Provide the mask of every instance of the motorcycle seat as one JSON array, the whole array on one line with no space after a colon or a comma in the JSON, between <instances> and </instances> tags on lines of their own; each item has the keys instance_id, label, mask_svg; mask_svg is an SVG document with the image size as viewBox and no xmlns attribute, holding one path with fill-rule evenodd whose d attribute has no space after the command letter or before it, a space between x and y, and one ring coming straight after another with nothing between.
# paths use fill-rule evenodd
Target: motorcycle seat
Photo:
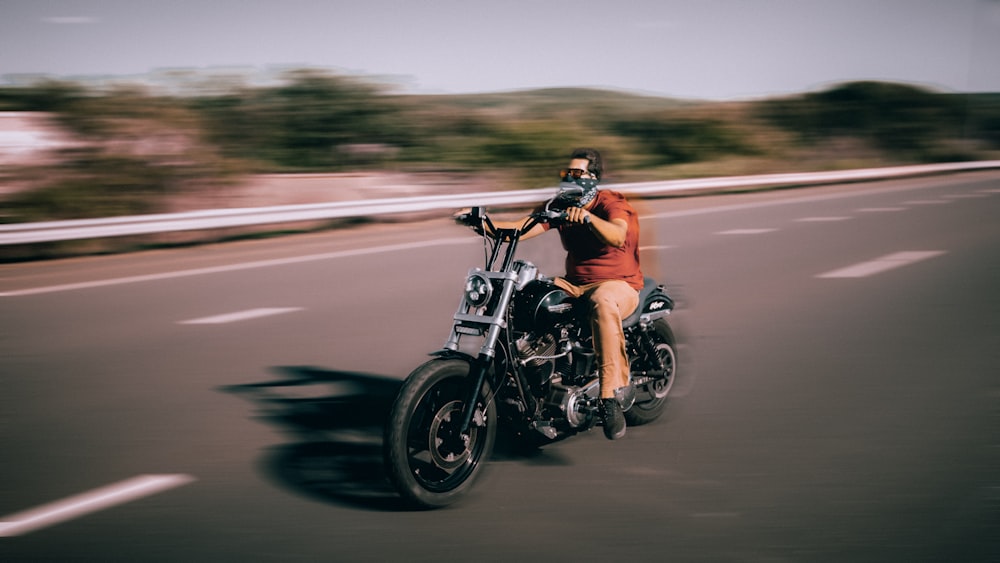
<instances>
[{"instance_id":1,"label":"motorcycle seat","mask_svg":"<svg viewBox=\"0 0 1000 563\"><path fill-rule=\"evenodd\" d=\"M622 320L622 324L623 328L628 328L639 323L640 317L644 309L644 306L650 296L660 286L652 277L644 277L644 287L640 290L638 304L635 310L628 316Z\"/></svg>"}]
</instances>

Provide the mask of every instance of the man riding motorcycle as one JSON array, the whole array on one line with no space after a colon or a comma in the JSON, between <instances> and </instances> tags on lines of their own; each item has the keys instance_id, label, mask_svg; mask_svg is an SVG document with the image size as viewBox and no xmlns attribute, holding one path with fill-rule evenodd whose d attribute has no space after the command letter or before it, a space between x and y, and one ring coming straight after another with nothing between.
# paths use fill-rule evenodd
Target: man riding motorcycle
<instances>
[{"instance_id":1,"label":"man riding motorcycle","mask_svg":"<svg viewBox=\"0 0 1000 563\"><path fill-rule=\"evenodd\" d=\"M636 310L643 283L638 251L639 231L638 214L621 193L597 189L604 169L599 151L588 147L572 151L568 168L562 171L560 190L555 202L565 209L565 221L557 226L564 248L567 252L565 277L555 279L554 283L573 297L583 297L589 304L589 315L600 372L600 410L605 436L612 441L625 436L626 426L621 404L622 394L629 384L629 366L621 320ZM551 228L551 223L540 223L523 235L522 240L542 234ZM497 229L515 229L525 224L526 218L518 221L493 221Z\"/></svg>"}]
</instances>

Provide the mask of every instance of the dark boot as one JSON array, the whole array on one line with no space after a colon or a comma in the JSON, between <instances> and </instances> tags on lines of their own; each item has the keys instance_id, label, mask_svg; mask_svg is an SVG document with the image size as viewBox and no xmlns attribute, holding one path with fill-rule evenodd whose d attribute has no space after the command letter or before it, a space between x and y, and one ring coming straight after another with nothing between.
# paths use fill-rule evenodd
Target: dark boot
<instances>
[{"instance_id":1,"label":"dark boot","mask_svg":"<svg viewBox=\"0 0 1000 563\"><path fill-rule=\"evenodd\" d=\"M600 413L602 420L604 433L607 438L611 440L621 439L625 434L626 430L626 424L623 412L621 407L616 399L600 399Z\"/></svg>"}]
</instances>

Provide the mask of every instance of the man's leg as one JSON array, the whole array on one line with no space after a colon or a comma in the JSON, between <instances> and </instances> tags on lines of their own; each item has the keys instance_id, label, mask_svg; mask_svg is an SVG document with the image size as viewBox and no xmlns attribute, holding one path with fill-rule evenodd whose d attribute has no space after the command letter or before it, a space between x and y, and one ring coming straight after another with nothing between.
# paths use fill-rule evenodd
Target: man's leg
<instances>
[{"instance_id":1,"label":"man's leg","mask_svg":"<svg viewBox=\"0 0 1000 563\"><path fill-rule=\"evenodd\" d=\"M591 284L581 287L570 283L561 277L553 282L573 297L586 296L591 307L589 313L595 349L600 363L600 412L605 436L613 440L620 439L625 435L626 425L622 409L615 397L615 391L628 384L629 368L623 330L621 324L623 318L631 314L638 305L638 292L623 281L613 281Z\"/></svg>"},{"instance_id":2,"label":"man's leg","mask_svg":"<svg viewBox=\"0 0 1000 563\"><path fill-rule=\"evenodd\" d=\"M616 280L589 285L585 288L592 307L591 318L595 349L600 363L600 398L614 398L616 390L627 385L629 378L629 366L621 320L633 312L638 305L638 292L624 281Z\"/></svg>"}]
</instances>

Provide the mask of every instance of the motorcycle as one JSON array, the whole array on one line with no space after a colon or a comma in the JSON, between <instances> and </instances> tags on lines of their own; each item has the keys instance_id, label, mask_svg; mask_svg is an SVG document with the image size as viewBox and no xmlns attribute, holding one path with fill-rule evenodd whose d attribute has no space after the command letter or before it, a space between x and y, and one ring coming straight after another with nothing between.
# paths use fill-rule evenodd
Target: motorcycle
<instances>
[{"instance_id":1,"label":"motorcycle","mask_svg":"<svg viewBox=\"0 0 1000 563\"><path fill-rule=\"evenodd\" d=\"M590 324L584 308L526 260L514 259L520 238L540 222L556 224L566 216L554 197L516 229L497 229L482 208L475 208L458 218L483 237L487 253L485 267L470 269L446 345L406 378L391 409L385 429L383 452L387 476L402 498L419 508L438 508L452 504L469 491L491 456L499 427L536 448L593 428L599 421L599 379ZM636 311L622 321L631 370L629 385L615 393L630 427L655 421L663 412L674 381L677 358L674 335L666 319L675 305L663 286L646 277Z\"/></svg>"}]
</instances>

